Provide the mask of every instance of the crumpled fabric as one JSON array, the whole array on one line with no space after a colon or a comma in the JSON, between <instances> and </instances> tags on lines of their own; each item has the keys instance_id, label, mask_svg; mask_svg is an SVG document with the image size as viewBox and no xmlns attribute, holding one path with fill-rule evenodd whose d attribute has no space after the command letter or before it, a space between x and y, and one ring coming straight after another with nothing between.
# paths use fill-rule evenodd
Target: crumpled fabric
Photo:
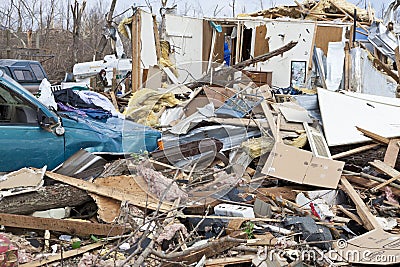
<instances>
[{"instance_id":1,"label":"crumpled fabric","mask_svg":"<svg viewBox=\"0 0 400 267\"><path fill-rule=\"evenodd\" d=\"M121 113L116 110L114 106L108 98L101 94L93 91L86 90L82 91L74 91L82 100L89 104L93 104L102 108L107 111L111 112L112 116L117 117L123 118L124 117Z\"/></svg>"},{"instance_id":2,"label":"crumpled fabric","mask_svg":"<svg viewBox=\"0 0 400 267\"><path fill-rule=\"evenodd\" d=\"M160 117L155 114L161 111L163 107L174 107L181 102L175 98L174 94L170 93L161 93L152 89L144 88L132 94L127 107L123 114L128 118L136 122L148 126L156 126L158 123Z\"/></svg>"},{"instance_id":3,"label":"crumpled fabric","mask_svg":"<svg viewBox=\"0 0 400 267\"><path fill-rule=\"evenodd\" d=\"M89 108L100 109L102 108L98 106L93 104L89 104L84 101L81 97L70 88L66 88L58 91L53 92L55 99L56 102L60 102L64 104L68 104L74 107L79 108Z\"/></svg>"}]
</instances>

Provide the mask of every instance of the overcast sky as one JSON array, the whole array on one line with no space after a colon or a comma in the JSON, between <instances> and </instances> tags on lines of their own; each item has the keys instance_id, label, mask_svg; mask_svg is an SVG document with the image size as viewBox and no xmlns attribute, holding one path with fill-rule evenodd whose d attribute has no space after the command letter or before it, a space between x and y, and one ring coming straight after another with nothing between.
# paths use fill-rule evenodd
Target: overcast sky
<instances>
[{"instance_id":1,"label":"overcast sky","mask_svg":"<svg viewBox=\"0 0 400 267\"><path fill-rule=\"evenodd\" d=\"M201 15L211 17L216 9L218 10L218 16L232 16L232 8L230 5L233 0L219 0L215 1L205 0L168 0L168 6L171 6L176 3L178 8L178 13L182 14L185 10L189 10L188 15L191 16L197 16ZM235 8L236 14L246 12L252 12L278 5L294 5L294 0L236 0L236 6ZM370 1L372 6L376 11L377 16L380 17L382 6L388 6L392 0L347 0L352 3L364 8ZM132 1L121 0L117 0L117 12L121 12L124 10L129 9L132 5ZM148 0L154 8L152 13L158 14L161 0ZM108 8L110 4L111 0L87 0L90 5L97 3L100 1ZM145 0L133 1L138 6L146 6Z\"/></svg>"}]
</instances>

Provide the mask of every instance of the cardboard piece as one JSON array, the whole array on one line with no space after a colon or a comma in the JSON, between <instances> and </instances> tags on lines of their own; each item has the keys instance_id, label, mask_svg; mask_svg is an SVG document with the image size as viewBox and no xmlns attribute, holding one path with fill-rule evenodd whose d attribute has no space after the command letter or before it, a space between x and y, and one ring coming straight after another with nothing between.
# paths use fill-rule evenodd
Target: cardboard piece
<instances>
[{"instance_id":1,"label":"cardboard piece","mask_svg":"<svg viewBox=\"0 0 400 267\"><path fill-rule=\"evenodd\" d=\"M369 265L394 265L398 266L400 262L400 235L390 234L381 229L376 229L356 237L345 242L338 242L334 244L337 256L349 263Z\"/></svg>"},{"instance_id":2,"label":"cardboard piece","mask_svg":"<svg viewBox=\"0 0 400 267\"><path fill-rule=\"evenodd\" d=\"M317 157L311 152L303 150L277 142L274 147L274 148L270 154L264 167L261 173L274 177L301 184L305 184L329 188L336 189L342 173L344 165L344 162L337 161L326 158Z\"/></svg>"}]
</instances>

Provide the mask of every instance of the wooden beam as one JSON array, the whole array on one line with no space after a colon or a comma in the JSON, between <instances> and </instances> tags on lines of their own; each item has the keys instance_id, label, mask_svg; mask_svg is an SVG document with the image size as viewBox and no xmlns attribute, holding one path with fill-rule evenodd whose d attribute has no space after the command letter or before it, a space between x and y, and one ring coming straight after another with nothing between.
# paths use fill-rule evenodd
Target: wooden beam
<instances>
[{"instance_id":1,"label":"wooden beam","mask_svg":"<svg viewBox=\"0 0 400 267\"><path fill-rule=\"evenodd\" d=\"M362 221L361 220L358 216L346 209L342 206L341 205L337 205L337 208L343 213L350 218L357 222L358 224L363 225Z\"/></svg>"},{"instance_id":2,"label":"wooden beam","mask_svg":"<svg viewBox=\"0 0 400 267\"><path fill-rule=\"evenodd\" d=\"M139 184L135 185L136 193L122 191L120 189L108 186L103 186L82 180L66 176L50 172L46 172L46 176L54 180L68 184L87 191L95 194L107 197L121 201L129 201L133 205L144 208L147 208L152 210L156 210L159 204L159 200L154 197L143 189ZM165 212L169 210L172 207L164 202L160 206L160 211ZM132 177L133 182L140 178ZM130 191L134 190L130 187Z\"/></svg>"},{"instance_id":3,"label":"wooden beam","mask_svg":"<svg viewBox=\"0 0 400 267\"><path fill-rule=\"evenodd\" d=\"M157 22L156 17L157 16L153 15L153 30L155 42L156 50L157 61L158 63L161 57L161 50L160 37L159 35Z\"/></svg>"},{"instance_id":4,"label":"wooden beam","mask_svg":"<svg viewBox=\"0 0 400 267\"><path fill-rule=\"evenodd\" d=\"M364 129L357 126L356 125L356 129L364 134L365 136L370 138L380 143L387 144L389 144L390 140L389 138L385 138L385 137L379 135Z\"/></svg>"},{"instance_id":5,"label":"wooden beam","mask_svg":"<svg viewBox=\"0 0 400 267\"><path fill-rule=\"evenodd\" d=\"M374 61L373 59L374 64L378 65L379 67L383 69L384 72L391 77L397 82L399 81L399 76L396 74L388 67L374 55L373 55L374 57Z\"/></svg>"},{"instance_id":6,"label":"wooden beam","mask_svg":"<svg viewBox=\"0 0 400 267\"><path fill-rule=\"evenodd\" d=\"M348 195L352 200L356 206L357 212L361 219L365 228L368 230L371 230L381 228L381 227L369 209L358 194L353 187L343 175L341 178L341 184L343 185L344 189Z\"/></svg>"},{"instance_id":7,"label":"wooden beam","mask_svg":"<svg viewBox=\"0 0 400 267\"><path fill-rule=\"evenodd\" d=\"M87 252L103 246L105 244L101 242L97 242L99 243L95 243L84 246L80 248L67 251L66 251L61 254L60 252L59 254L46 257L39 260L35 260L24 264L20 264L19 267L37 267L45 265L47 266L50 263L55 262L72 257L74 257L83 254Z\"/></svg>"},{"instance_id":8,"label":"wooden beam","mask_svg":"<svg viewBox=\"0 0 400 267\"><path fill-rule=\"evenodd\" d=\"M389 142L387 149L385 153L384 159L384 163L392 167L394 167L396 163L399 151L400 148L398 143L400 140L400 139L391 139Z\"/></svg>"},{"instance_id":9,"label":"wooden beam","mask_svg":"<svg viewBox=\"0 0 400 267\"><path fill-rule=\"evenodd\" d=\"M272 112L268 106L267 102L264 99L261 103L261 106L265 116L267 120L273 136L277 141L278 135L278 130L277 125L275 122Z\"/></svg>"},{"instance_id":10,"label":"wooden beam","mask_svg":"<svg viewBox=\"0 0 400 267\"><path fill-rule=\"evenodd\" d=\"M110 95L113 105L117 112L118 111L119 113L119 109L117 100L115 94L113 90L110 90Z\"/></svg>"},{"instance_id":11,"label":"wooden beam","mask_svg":"<svg viewBox=\"0 0 400 267\"><path fill-rule=\"evenodd\" d=\"M375 181L376 178L372 176L374 179L373 179L369 176L363 176L367 174L365 174L361 173L361 177L357 176L346 176L347 179L353 184L355 184L364 188L370 189L380 184L380 183L385 182L385 180L381 178L378 178ZM395 187L392 189L393 194L397 196L400 196L400 189ZM382 188L378 190L381 191L385 191Z\"/></svg>"},{"instance_id":12,"label":"wooden beam","mask_svg":"<svg viewBox=\"0 0 400 267\"><path fill-rule=\"evenodd\" d=\"M0 213L0 225L11 227L21 228L28 229L45 230L56 231L66 233L73 235L84 236L94 235L107 236L114 236L121 235L125 232L129 230L129 228L120 226L107 224L93 223L88 221L68 220L57 219L49 218L41 218L23 215L8 214L4 213Z\"/></svg>"},{"instance_id":13,"label":"wooden beam","mask_svg":"<svg viewBox=\"0 0 400 267\"><path fill-rule=\"evenodd\" d=\"M350 84L351 66L352 66L351 61L350 48L351 50L351 42L346 42L345 45L345 68L344 79L345 77L344 88L346 90L350 90ZM349 35L352 36L352 34ZM352 38L351 36L350 38Z\"/></svg>"},{"instance_id":14,"label":"wooden beam","mask_svg":"<svg viewBox=\"0 0 400 267\"><path fill-rule=\"evenodd\" d=\"M205 265L207 267L220 267L234 265L246 263L251 263L252 261L256 256L254 255L237 255L239 256L231 257L227 257L214 259L210 259L206 260Z\"/></svg>"},{"instance_id":15,"label":"wooden beam","mask_svg":"<svg viewBox=\"0 0 400 267\"><path fill-rule=\"evenodd\" d=\"M380 189L386 186L391 184L393 182L397 180L399 180L400 182L400 175L393 177L392 178L388 180L383 183L376 186L371 189L372 192L376 192Z\"/></svg>"},{"instance_id":16,"label":"wooden beam","mask_svg":"<svg viewBox=\"0 0 400 267\"><path fill-rule=\"evenodd\" d=\"M141 11L139 8L136 13L133 15L131 36L132 46L132 71L131 75L132 91L133 93L137 91L141 86L141 30Z\"/></svg>"},{"instance_id":17,"label":"wooden beam","mask_svg":"<svg viewBox=\"0 0 400 267\"><path fill-rule=\"evenodd\" d=\"M374 161L369 163L369 164L387 174L388 175L392 177L399 176L400 174L400 172L396 170L390 166L383 162L379 160L374 160Z\"/></svg>"},{"instance_id":18,"label":"wooden beam","mask_svg":"<svg viewBox=\"0 0 400 267\"><path fill-rule=\"evenodd\" d=\"M366 151L370 149L378 147L381 144L370 144L366 145L353 149L343 152L336 154L332 156L332 159L337 159L353 155L361 152Z\"/></svg>"}]
</instances>

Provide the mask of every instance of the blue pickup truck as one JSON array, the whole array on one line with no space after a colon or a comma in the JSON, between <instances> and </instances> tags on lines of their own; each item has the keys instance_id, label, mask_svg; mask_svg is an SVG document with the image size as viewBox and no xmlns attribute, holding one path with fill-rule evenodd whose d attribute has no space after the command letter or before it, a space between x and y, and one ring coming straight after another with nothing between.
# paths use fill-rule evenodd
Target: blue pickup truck
<instances>
[{"instance_id":1,"label":"blue pickup truck","mask_svg":"<svg viewBox=\"0 0 400 267\"><path fill-rule=\"evenodd\" d=\"M160 132L148 127L116 117L111 117L106 120L100 120L70 112L57 112L46 107L33 95L14 80L0 70L0 172L9 172L25 167L35 167L40 168L47 164L48 169L53 169L79 150L84 149L90 152L137 153L146 151L151 152L157 148L157 141L161 136Z\"/></svg>"}]
</instances>

